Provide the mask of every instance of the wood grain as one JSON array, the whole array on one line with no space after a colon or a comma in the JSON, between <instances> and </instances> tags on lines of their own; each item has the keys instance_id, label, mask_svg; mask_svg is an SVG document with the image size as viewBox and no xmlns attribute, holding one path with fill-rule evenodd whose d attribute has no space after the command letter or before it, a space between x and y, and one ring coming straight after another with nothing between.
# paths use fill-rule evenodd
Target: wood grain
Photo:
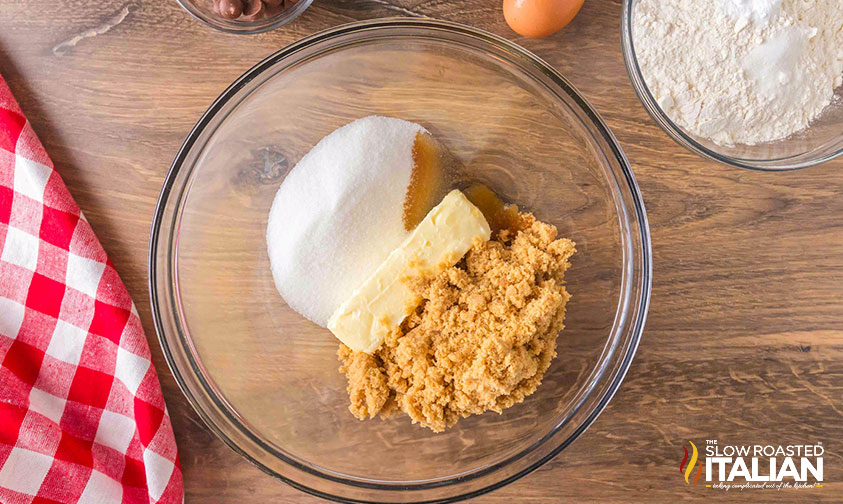
<instances>
[{"instance_id":1,"label":"wood grain","mask_svg":"<svg viewBox=\"0 0 843 504\"><path fill-rule=\"evenodd\" d=\"M288 27L254 37L218 33L191 19L174 1L150 0L0 0L0 69L130 290L145 326L179 442L188 503L318 502L260 472L208 433L184 399L165 365L152 328L146 285L147 238L154 205L167 168L186 133L213 99L233 80L261 58L303 36L347 21L391 15L430 16L469 24L515 40L560 69L607 120L631 160L647 204L652 231L655 268L652 304L644 339L623 387L597 422L564 453L528 477L476 501L488 503L602 502L698 500L798 501L843 501L843 221L843 159L810 169L774 175L744 171L705 161L673 143L648 117L628 84L619 48L619 0L588 0L576 20L559 34L542 40L520 39L509 31L502 19L499 2L426 0L320 0ZM724 494L686 486L676 474L684 442L712 438L737 443L823 443L826 448L824 488L797 492Z\"/></svg>"}]
</instances>

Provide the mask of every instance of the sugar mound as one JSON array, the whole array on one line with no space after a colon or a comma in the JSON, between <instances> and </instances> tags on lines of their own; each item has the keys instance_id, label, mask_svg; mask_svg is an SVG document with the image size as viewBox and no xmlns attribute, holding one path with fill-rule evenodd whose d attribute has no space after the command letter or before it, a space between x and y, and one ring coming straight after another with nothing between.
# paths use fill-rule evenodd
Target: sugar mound
<instances>
[{"instance_id":1,"label":"sugar mound","mask_svg":"<svg viewBox=\"0 0 843 504\"><path fill-rule=\"evenodd\" d=\"M414 164L412 151L416 133L426 131L418 124L394 118L370 116L352 122L330 133L308 152L289 173L277 192L270 212L267 230L267 247L276 288L289 306L308 319L324 327L332 314L408 235L402 220L404 203Z\"/></svg>"}]
</instances>

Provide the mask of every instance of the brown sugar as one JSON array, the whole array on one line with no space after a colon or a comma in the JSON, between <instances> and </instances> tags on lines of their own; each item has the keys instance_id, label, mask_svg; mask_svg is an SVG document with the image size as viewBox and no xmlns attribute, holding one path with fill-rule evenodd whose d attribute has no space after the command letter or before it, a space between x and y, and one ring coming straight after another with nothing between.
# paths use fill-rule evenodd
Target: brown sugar
<instances>
[{"instance_id":1,"label":"brown sugar","mask_svg":"<svg viewBox=\"0 0 843 504\"><path fill-rule=\"evenodd\" d=\"M570 239L557 239L557 228L521 213L521 231L501 230L488 242L478 241L459 264L416 286L423 303L384 342L373 354L354 352L341 344L338 354L342 364L339 370L347 375L351 412L361 419L403 411L414 421L437 432L453 425L461 418L491 410L498 412L522 401L536 390L556 353L556 338L563 325L568 294L564 285L564 275L576 246Z\"/></svg>"}]
</instances>

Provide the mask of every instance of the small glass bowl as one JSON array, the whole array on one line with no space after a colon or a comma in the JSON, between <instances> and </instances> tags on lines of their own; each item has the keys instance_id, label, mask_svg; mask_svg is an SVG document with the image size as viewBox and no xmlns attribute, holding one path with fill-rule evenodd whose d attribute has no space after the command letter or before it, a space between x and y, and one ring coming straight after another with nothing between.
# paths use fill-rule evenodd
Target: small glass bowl
<instances>
[{"instance_id":1,"label":"small glass bowl","mask_svg":"<svg viewBox=\"0 0 843 504\"><path fill-rule=\"evenodd\" d=\"M701 156L736 167L765 171L784 171L814 166L830 160L843 153L843 86L836 88L833 101L809 127L782 140L752 145L722 146L686 131L672 121L660 107L650 91L644 79L636 57L633 33L633 13L637 0L624 0L621 18L621 39L624 62L635 92L651 117L676 142Z\"/></svg>"},{"instance_id":2,"label":"small glass bowl","mask_svg":"<svg viewBox=\"0 0 843 504\"><path fill-rule=\"evenodd\" d=\"M346 25L310 36L271 55L234 82L210 107L187 137L165 180L152 226L149 269L152 310L161 345L173 375L198 414L219 437L266 472L315 495L347 502L447 502L472 497L508 484L544 464L578 438L608 404L627 372L642 334L650 295L652 266L650 239L645 209L633 173L617 141L591 106L556 70L512 42L466 26L427 19L386 19ZM439 435L411 423L405 415L360 422L349 413L345 379L337 370L337 339L326 329L309 322L286 305L275 288L266 251L266 216L285 173L325 135L354 119L374 114L403 118L423 125L462 161L469 176L556 227L575 242L578 251L564 280L572 296L555 358L536 393L501 414L489 413L465 419Z\"/></svg>"},{"instance_id":3,"label":"small glass bowl","mask_svg":"<svg viewBox=\"0 0 843 504\"><path fill-rule=\"evenodd\" d=\"M270 13L265 17L251 20L241 17L237 19L227 19L214 12L214 0L176 0L184 9L195 18L209 26L225 32L241 34L255 34L269 31L289 23L300 15L309 7L313 0L299 0L290 5Z\"/></svg>"}]
</instances>

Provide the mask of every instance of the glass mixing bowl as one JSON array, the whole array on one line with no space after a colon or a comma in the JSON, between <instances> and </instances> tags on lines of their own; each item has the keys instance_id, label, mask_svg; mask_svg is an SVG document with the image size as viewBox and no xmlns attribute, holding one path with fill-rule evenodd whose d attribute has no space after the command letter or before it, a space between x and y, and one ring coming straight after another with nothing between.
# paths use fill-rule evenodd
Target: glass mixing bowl
<instances>
[{"instance_id":1,"label":"glass mixing bowl","mask_svg":"<svg viewBox=\"0 0 843 504\"><path fill-rule=\"evenodd\" d=\"M623 0L621 20L621 35L623 56L627 72L637 95L651 117L676 142L694 152L707 158L737 167L767 171L781 171L809 167L828 161L843 153L843 86L836 88L833 101L808 128L781 140L753 145L722 146L686 131L671 120L659 106L646 84L636 58L633 28L633 13L637 0Z\"/></svg>"},{"instance_id":2,"label":"glass mixing bowl","mask_svg":"<svg viewBox=\"0 0 843 504\"><path fill-rule=\"evenodd\" d=\"M150 247L150 292L156 328L171 370L198 414L219 437L262 469L299 488L323 497L356 502L439 502L471 497L509 483L547 462L586 430L616 392L631 362L642 333L650 293L651 251L645 210L633 174L614 136L580 94L555 70L525 50L498 37L465 26L433 20L391 19L348 25L314 35L269 56L233 83L211 106L187 137L166 178L154 219ZM398 117L421 123L465 164L469 175L560 229L560 234L576 240L578 251L566 276L572 297L557 356L536 393L500 415L493 413L467 418L440 435L412 424L406 415L360 422L349 413L345 377L338 372L337 339L288 308L274 287L265 245L266 222L272 200L286 172L322 137L351 120L373 114Z\"/></svg>"}]
</instances>

